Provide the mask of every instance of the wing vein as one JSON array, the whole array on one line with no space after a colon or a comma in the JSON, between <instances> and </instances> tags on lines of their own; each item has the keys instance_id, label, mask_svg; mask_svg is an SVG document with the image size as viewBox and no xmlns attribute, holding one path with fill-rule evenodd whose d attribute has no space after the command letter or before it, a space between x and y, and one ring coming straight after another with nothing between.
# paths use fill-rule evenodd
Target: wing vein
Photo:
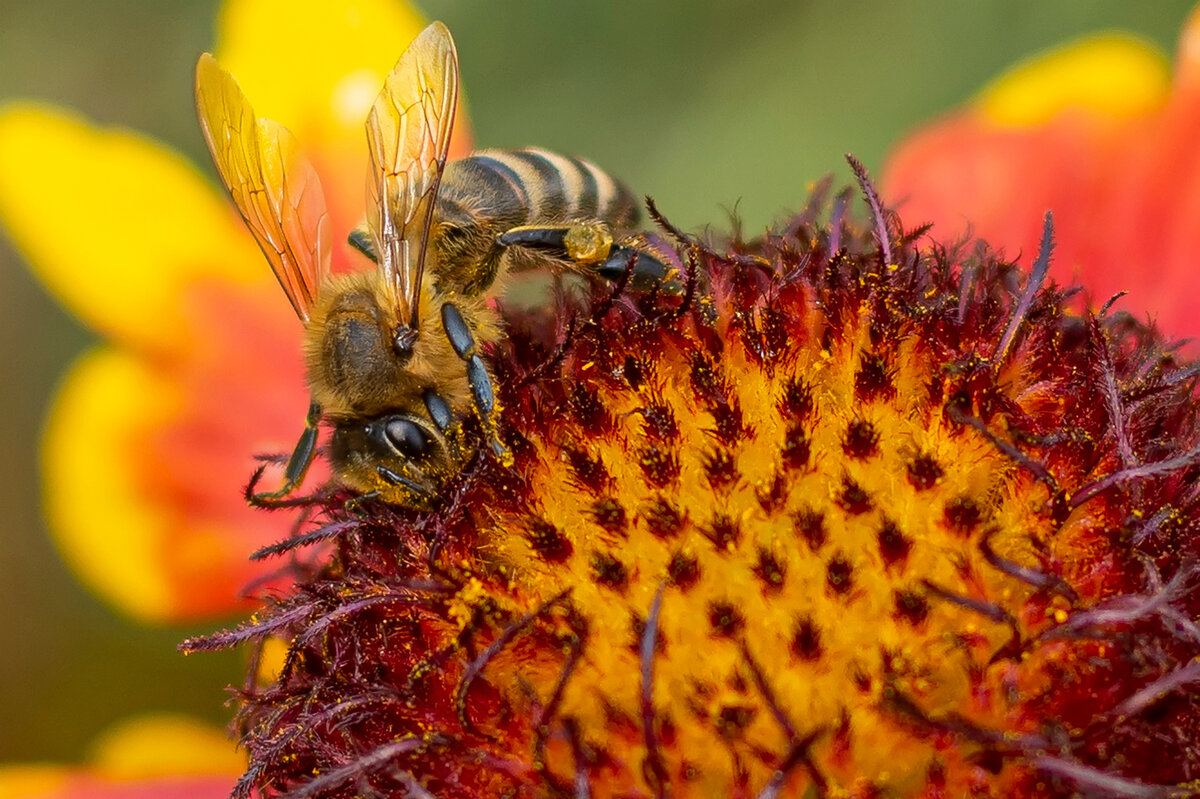
<instances>
[{"instance_id":1,"label":"wing vein","mask_svg":"<svg viewBox=\"0 0 1200 799\"><path fill-rule=\"evenodd\" d=\"M219 67L211 55L205 54L198 61L196 75L196 99L201 128L220 176L248 228L264 254L299 318L308 323L319 288L329 275L331 254L326 229L327 210L316 172L300 152L298 144L286 128L270 120L258 118L233 77Z\"/></svg>"}]
</instances>

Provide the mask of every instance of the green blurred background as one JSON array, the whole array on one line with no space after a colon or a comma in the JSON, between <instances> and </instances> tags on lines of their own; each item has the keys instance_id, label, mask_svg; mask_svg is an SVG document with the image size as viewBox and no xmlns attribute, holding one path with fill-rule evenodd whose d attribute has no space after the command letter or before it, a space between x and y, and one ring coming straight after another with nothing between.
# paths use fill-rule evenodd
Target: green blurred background
<instances>
[{"instance_id":1,"label":"green blurred background","mask_svg":"<svg viewBox=\"0 0 1200 799\"><path fill-rule=\"evenodd\" d=\"M1084 33L1115 27L1139 33L1169 53L1192 0L1059 0L903 0L891 3L839 0L642 1L508 0L502 3L426 0L424 11L447 22L456 35L475 139L482 146L539 145L587 156L656 198L665 213L684 228L724 227L734 207L749 231L800 205L811 181L832 170L844 175L842 153L852 151L877 170L891 143L915 125L955 105L1014 60ZM0 531L0 719L0 761L76 760L99 731L118 719L145 711L184 711L222 724L228 717L224 687L241 676L237 653L180 657L174 649L181 638L231 620L185 629L145 630L122 620L72 582L49 541L39 514L36 448L40 421L58 376L91 339L26 274L17 255L0 239L0 470ZM76 108L102 122L125 125L161 138L208 165L193 113L190 76L197 55L211 44L216 0L0 0L0 100L34 96ZM63 217L61 235L71 235L70 217Z\"/></svg>"}]
</instances>

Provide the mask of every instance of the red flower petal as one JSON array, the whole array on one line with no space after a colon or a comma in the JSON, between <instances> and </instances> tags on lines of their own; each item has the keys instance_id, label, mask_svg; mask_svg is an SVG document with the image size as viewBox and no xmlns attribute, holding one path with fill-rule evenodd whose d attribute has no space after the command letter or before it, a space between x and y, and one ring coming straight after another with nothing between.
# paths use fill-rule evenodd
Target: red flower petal
<instances>
[{"instance_id":1,"label":"red flower petal","mask_svg":"<svg viewBox=\"0 0 1200 799\"><path fill-rule=\"evenodd\" d=\"M1054 211L1057 243L1052 272L1063 283L1079 278L1097 306L1123 290L1135 292L1137 309L1147 309L1169 333L1181 336L1200 335L1200 319L1193 313L1191 297L1200 286L1200 275L1194 267L1195 245L1192 221L1200 209L1200 151L1193 145L1200 131L1200 87L1189 42L1198 35L1195 16L1183 33L1178 70L1166 100L1151 102L1154 87L1137 89L1135 83L1155 81L1150 69L1124 87L1127 94L1141 98L1131 103L1118 96L1097 108L1095 85L1079 85L1072 103L1070 93L1059 89L1058 104L1022 121L997 115L993 92L982 101L918 132L892 154L884 179L884 193L910 220L934 222L936 237L944 239L968 232L1007 249L1011 256L1035 253L1044 211ZM1060 75L1047 67L1075 58L1096 56L1086 43L1046 58L1017 76L1033 107L1045 100L1039 92ZM1108 76L1093 70L1082 79L1103 82ZM1135 70L1118 63L1121 77Z\"/></svg>"}]
</instances>

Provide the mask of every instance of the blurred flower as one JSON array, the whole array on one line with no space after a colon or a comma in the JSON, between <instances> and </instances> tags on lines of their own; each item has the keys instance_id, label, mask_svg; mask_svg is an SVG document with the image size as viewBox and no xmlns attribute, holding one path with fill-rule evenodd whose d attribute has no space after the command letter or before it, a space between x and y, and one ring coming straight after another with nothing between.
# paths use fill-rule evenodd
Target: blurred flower
<instances>
[{"instance_id":1,"label":"blurred flower","mask_svg":"<svg viewBox=\"0 0 1200 799\"><path fill-rule=\"evenodd\" d=\"M226 199L200 171L161 145L124 130L99 129L65 110L22 101L0 107L0 222L41 280L108 342L82 357L65 378L47 422L43 450L45 504L52 528L67 560L88 585L125 612L145 621L167 622L232 611L246 586L270 576L261 565L248 563L246 553L287 535L295 521L283 515L265 518L246 507L239 490L252 472L254 453L289 453L302 427L307 404L300 350L301 328L265 262ZM325 179L333 231L346 234L363 214L366 155L363 121L388 69L423 24L414 10L399 2L368 0L340 3L230 0L220 14L217 56L235 72L260 113L291 126ZM335 267L348 265L349 248L336 246Z\"/></svg>"},{"instance_id":2,"label":"blurred flower","mask_svg":"<svg viewBox=\"0 0 1200 799\"><path fill-rule=\"evenodd\" d=\"M968 106L916 132L893 153L883 176L883 194L911 220L933 222L942 241L968 231L1013 254L1035 252L1039 235L1038 218L1047 209L1054 211L1060 243L1052 273L1061 281L1079 280L1097 305L1122 291L1136 289L1136 305L1174 336L1198 336L1200 329L1193 298L1200 286L1195 260L1194 221L1200 208L1200 167L1195 143L1200 132L1200 13L1194 12L1181 34L1173 79L1162 56L1137 39L1113 35L1085 39L1016 67L985 90Z\"/></svg>"},{"instance_id":3,"label":"blurred flower","mask_svg":"<svg viewBox=\"0 0 1200 799\"><path fill-rule=\"evenodd\" d=\"M1035 262L1023 270L979 247L916 247L921 238L884 212L864 178L872 223L848 222L848 194L838 195L826 221L820 194L803 214L761 240L710 247L683 241L675 266L687 277L684 297L599 287L590 310L506 311L508 338L493 354L512 469L480 456L449 483L431 511L406 510L342 495L314 508L328 525L293 544L337 538L331 563L238 629L186 644L192 650L254 641L288 641L289 655L277 676L244 695L239 719L252 762L234 795L491 797L1062 796L1091 791L1157 797L1200 772L1200 638L1196 567L1200 425L1194 391L1198 364L1178 360L1154 333L1126 315L1077 317L1064 310L1065 293L1045 278L1052 246L1048 224Z\"/></svg>"},{"instance_id":4,"label":"blurred flower","mask_svg":"<svg viewBox=\"0 0 1200 799\"><path fill-rule=\"evenodd\" d=\"M137 718L111 729L96 742L86 765L78 768L44 765L0 766L0 797L7 799L187 799L226 799L237 774L245 767L245 758L236 752L233 744L224 732L184 718L165 716Z\"/></svg>"}]
</instances>

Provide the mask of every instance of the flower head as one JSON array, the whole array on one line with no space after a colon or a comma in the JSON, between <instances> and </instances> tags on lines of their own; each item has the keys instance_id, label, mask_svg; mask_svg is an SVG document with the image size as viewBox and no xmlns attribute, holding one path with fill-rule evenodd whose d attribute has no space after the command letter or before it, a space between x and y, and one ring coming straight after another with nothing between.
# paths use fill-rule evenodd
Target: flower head
<instances>
[{"instance_id":1,"label":"flower head","mask_svg":"<svg viewBox=\"0 0 1200 799\"><path fill-rule=\"evenodd\" d=\"M932 247L885 212L857 164L873 215L867 227L848 221L846 193L825 213L821 190L804 213L760 240L704 246L675 234L684 293L601 288L589 310L508 311L509 338L493 352L512 468L481 455L447 486L433 510L405 510L343 496L320 500L326 525L273 551L335 538L335 558L239 630L188 643L194 649L254 639L290 642L285 666L245 694L239 720L252 763L238 790L297 796L407 795L771 796L775 795L1042 796L1092 788L1152 791L1190 779L1200 762L1195 658L1200 652L1193 562L1200 435L1194 400L1195 364L1179 361L1154 332L1124 314L1070 314L1063 290L1046 278L1052 247L1048 222L1037 261L1024 270L980 247Z\"/></svg>"}]
</instances>

